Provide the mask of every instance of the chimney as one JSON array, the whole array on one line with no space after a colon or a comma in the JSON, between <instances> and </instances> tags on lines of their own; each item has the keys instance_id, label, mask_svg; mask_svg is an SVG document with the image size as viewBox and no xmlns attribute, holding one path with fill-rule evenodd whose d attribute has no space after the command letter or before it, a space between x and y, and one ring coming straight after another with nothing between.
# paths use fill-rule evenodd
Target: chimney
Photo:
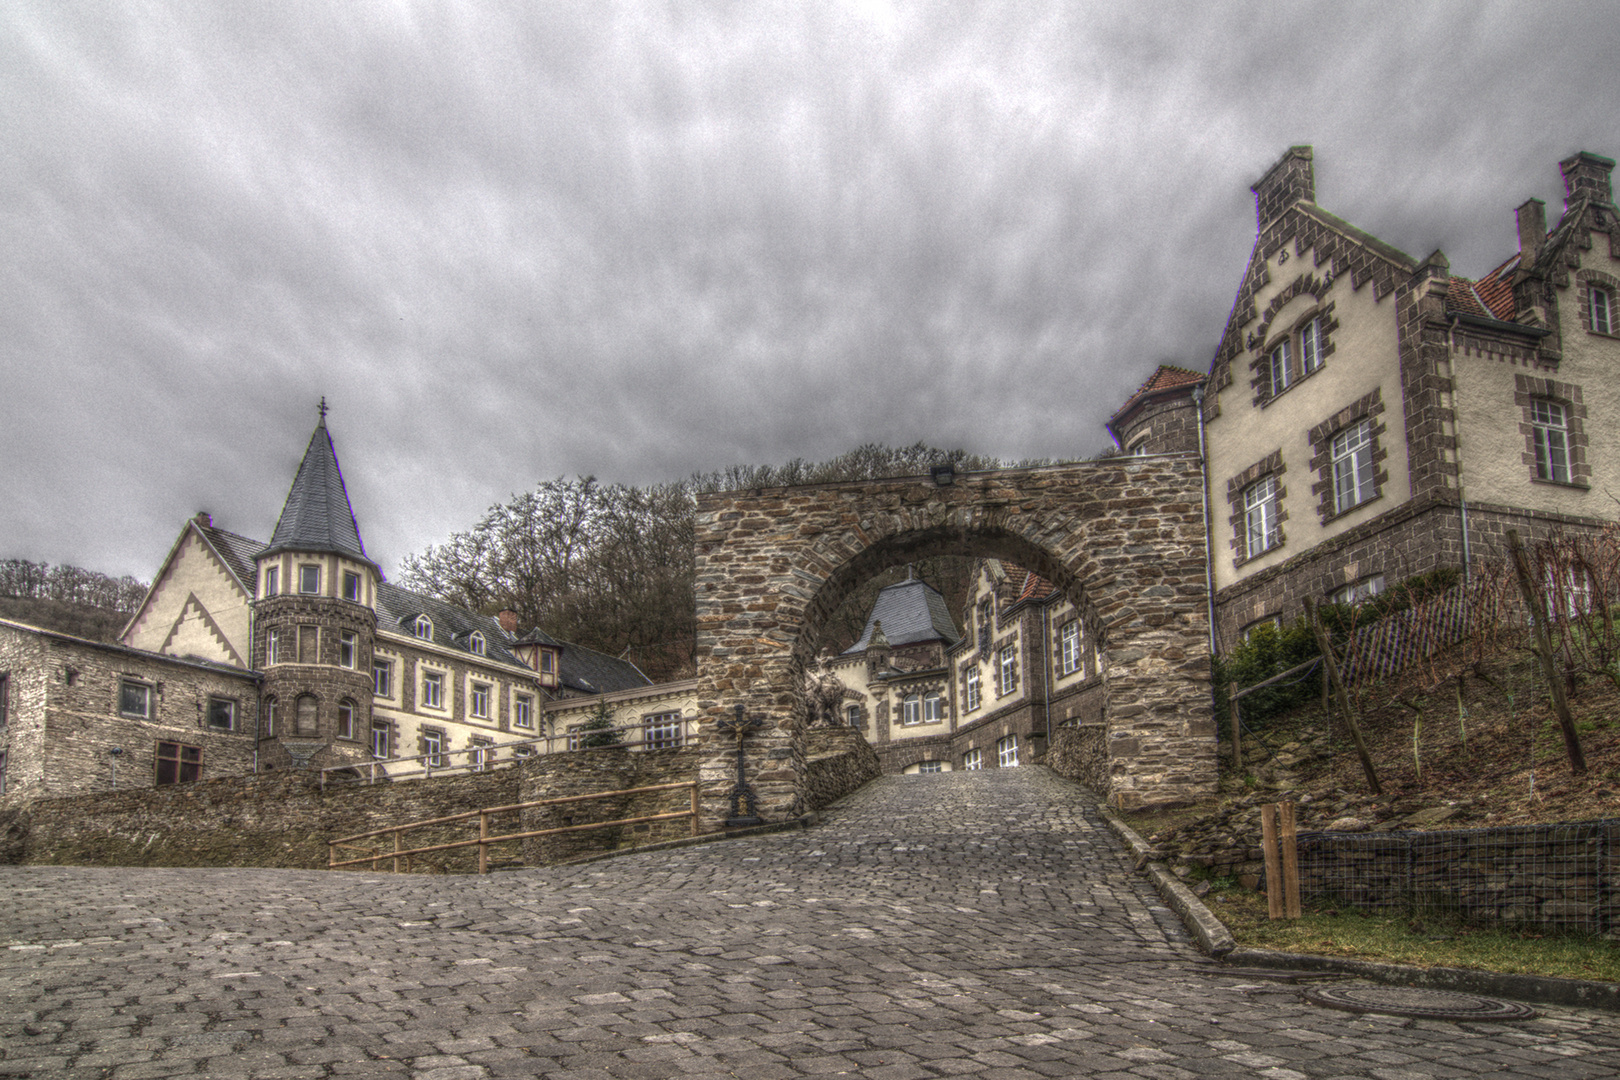
<instances>
[{"instance_id":1,"label":"chimney","mask_svg":"<svg viewBox=\"0 0 1620 1080\"><path fill-rule=\"evenodd\" d=\"M511 609L502 609L496 616L498 623L505 632L510 635L515 635L518 625L518 613Z\"/></svg>"},{"instance_id":2,"label":"chimney","mask_svg":"<svg viewBox=\"0 0 1620 1080\"><path fill-rule=\"evenodd\" d=\"M1615 161L1583 151L1560 163L1560 169L1564 180L1566 195L1565 205L1567 211L1572 203L1582 198L1590 198L1601 203L1613 203L1611 176Z\"/></svg>"},{"instance_id":3,"label":"chimney","mask_svg":"<svg viewBox=\"0 0 1620 1080\"><path fill-rule=\"evenodd\" d=\"M211 514L206 511L199 511L194 517L194 521L200 526L206 528L211 528L213 524Z\"/></svg>"},{"instance_id":4,"label":"chimney","mask_svg":"<svg viewBox=\"0 0 1620 1080\"><path fill-rule=\"evenodd\" d=\"M1313 149L1310 145L1292 146L1274 166L1251 189L1256 195L1257 223L1262 229L1299 201L1315 202L1313 158Z\"/></svg>"},{"instance_id":5,"label":"chimney","mask_svg":"<svg viewBox=\"0 0 1620 1080\"><path fill-rule=\"evenodd\" d=\"M1516 210L1516 216L1520 255L1519 267L1528 268L1536 260L1545 241L1547 231L1546 226L1545 205L1541 200L1530 198Z\"/></svg>"}]
</instances>

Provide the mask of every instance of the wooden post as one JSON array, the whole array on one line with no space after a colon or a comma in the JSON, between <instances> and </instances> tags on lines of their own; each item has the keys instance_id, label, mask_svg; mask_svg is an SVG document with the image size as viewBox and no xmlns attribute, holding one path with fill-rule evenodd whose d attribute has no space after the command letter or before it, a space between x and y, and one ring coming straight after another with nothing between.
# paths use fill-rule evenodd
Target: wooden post
<instances>
[{"instance_id":1,"label":"wooden post","mask_svg":"<svg viewBox=\"0 0 1620 1080\"><path fill-rule=\"evenodd\" d=\"M1283 918L1284 909L1282 873L1278 856L1277 837L1277 806L1269 803L1261 806L1262 832L1262 842L1267 884L1268 916L1272 919Z\"/></svg>"},{"instance_id":2,"label":"wooden post","mask_svg":"<svg viewBox=\"0 0 1620 1080\"><path fill-rule=\"evenodd\" d=\"M478 874L488 874L488 813L480 810L479 817Z\"/></svg>"},{"instance_id":3,"label":"wooden post","mask_svg":"<svg viewBox=\"0 0 1620 1080\"><path fill-rule=\"evenodd\" d=\"M1295 803L1289 800L1280 804L1278 831L1278 843L1281 855L1285 916L1292 919L1301 917L1301 903L1298 861Z\"/></svg>"},{"instance_id":4,"label":"wooden post","mask_svg":"<svg viewBox=\"0 0 1620 1080\"><path fill-rule=\"evenodd\" d=\"M401 830L395 829L392 834L393 838L393 849L395 853L392 861L393 865L393 873L397 874L401 872L400 859L398 853L402 850L401 834Z\"/></svg>"},{"instance_id":5,"label":"wooden post","mask_svg":"<svg viewBox=\"0 0 1620 1080\"><path fill-rule=\"evenodd\" d=\"M701 803L700 788L698 782L693 782L691 793L691 835L695 837L700 835L700 813Z\"/></svg>"},{"instance_id":6,"label":"wooden post","mask_svg":"<svg viewBox=\"0 0 1620 1080\"><path fill-rule=\"evenodd\" d=\"M1517 529L1508 529L1507 535L1518 584L1530 618L1535 641L1534 650L1540 661L1544 676L1548 684L1554 712L1559 725L1572 771L1576 775L1584 775L1587 767L1562 683L1555 669L1547 626L1547 612L1539 607L1526 555Z\"/></svg>"},{"instance_id":7,"label":"wooden post","mask_svg":"<svg viewBox=\"0 0 1620 1080\"><path fill-rule=\"evenodd\" d=\"M330 840L328 846L329 850L328 857L328 868L332 869L333 865L336 861L335 856L335 846Z\"/></svg>"},{"instance_id":8,"label":"wooden post","mask_svg":"<svg viewBox=\"0 0 1620 1080\"><path fill-rule=\"evenodd\" d=\"M1350 707L1347 692L1340 676L1334 656L1330 639L1319 618L1314 598L1307 596L1304 601L1307 615L1320 649L1323 663L1337 698L1342 716L1350 732L1372 793L1379 796L1382 792L1373 763L1360 727Z\"/></svg>"},{"instance_id":9,"label":"wooden post","mask_svg":"<svg viewBox=\"0 0 1620 1080\"><path fill-rule=\"evenodd\" d=\"M1237 696L1239 688L1237 681L1231 681L1229 685L1229 706L1233 768L1235 772L1241 774L1243 763L1241 745L1241 731L1240 708Z\"/></svg>"}]
</instances>

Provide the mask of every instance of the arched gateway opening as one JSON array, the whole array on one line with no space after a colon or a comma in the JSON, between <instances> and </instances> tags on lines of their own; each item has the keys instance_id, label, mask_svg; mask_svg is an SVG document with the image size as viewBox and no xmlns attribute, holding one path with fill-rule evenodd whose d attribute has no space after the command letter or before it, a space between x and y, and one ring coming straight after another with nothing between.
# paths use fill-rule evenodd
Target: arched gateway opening
<instances>
[{"instance_id":1,"label":"arched gateway opening","mask_svg":"<svg viewBox=\"0 0 1620 1080\"><path fill-rule=\"evenodd\" d=\"M891 566L939 554L996 556L1014 561L1052 582L1098 627L1107 651L1103 712L1110 802L1128 807L1191 799L1214 791L1215 729L1211 713L1202 477L1196 456L1166 455L960 475L943 485L926 476L701 495L696 525L698 702L705 755L701 771L707 827L718 827L730 813L728 797L736 773L735 738L719 729L739 705L762 725L744 741L746 771L764 821L780 821L803 810L804 672L816 656L825 622L859 583Z\"/></svg>"}]
</instances>

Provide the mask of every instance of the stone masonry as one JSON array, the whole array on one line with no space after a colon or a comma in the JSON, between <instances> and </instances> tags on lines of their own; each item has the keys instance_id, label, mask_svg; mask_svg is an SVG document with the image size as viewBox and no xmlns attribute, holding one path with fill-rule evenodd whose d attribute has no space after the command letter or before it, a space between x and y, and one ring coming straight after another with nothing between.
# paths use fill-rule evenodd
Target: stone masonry
<instances>
[{"instance_id":1,"label":"stone masonry","mask_svg":"<svg viewBox=\"0 0 1620 1080\"><path fill-rule=\"evenodd\" d=\"M947 487L923 477L718 493L700 496L696 529L699 716L704 718L702 778L709 829L729 815L726 799L734 776L734 742L715 728L739 704L763 725L747 741L747 770L765 820L782 820L805 807L802 681L829 616L860 582L889 567L931 555L995 556L1028 568L1055 584L1098 627L1109 658L1104 707L1111 802L1127 807L1189 799L1212 791L1215 777L1214 728L1208 691L1209 657L1200 466L1195 456L1168 455L960 475Z\"/></svg>"}]
</instances>

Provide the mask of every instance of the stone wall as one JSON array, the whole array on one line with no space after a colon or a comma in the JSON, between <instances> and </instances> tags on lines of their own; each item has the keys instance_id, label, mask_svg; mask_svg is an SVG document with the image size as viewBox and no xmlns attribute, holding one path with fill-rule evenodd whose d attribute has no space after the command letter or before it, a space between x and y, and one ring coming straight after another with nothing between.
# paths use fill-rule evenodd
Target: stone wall
<instances>
[{"instance_id":1,"label":"stone wall","mask_svg":"<svg viewBox=\"0 0 1620 1080\"><path fill-rule=\"evenodd\" d=\"M1095 793L1104 794L1107 790L1109 771L1106 743L1106 730L1100 723L1059 727L1054 730L1050 746L1046 755L1045 764L1060 775L1079 782Z\"/></svg>"},{"instance_id":2,"label":"stone wall","mask_svg":"<svg viewBox=\"0 0 1620 1080\"><path fill-rule=\"evenodd\" d=\"M519 769L509 768L478 774L382 784L330 786L324 795L312 774L288 771L139 790L125 790L40 800L14 811L27 833L20 852L13 852L13 861L43 864L130 866L234 866L320 868L327 866L327 840L347 835L519 801ZM476 854L472 850L425 855L412 859L415 870L468 870L475 864ZM407 834L408 846L421 846L476 837L476 822ZM509 844L503 858L509 862L514 844ZM371 842L391 846L389 838Z\"/></svg>"},{"instance_id":3,"label":"stone wall","mask_svg":"<svg viewBox=\"0 0 1620 1080\"><path fill-rule=\"evenodd\" d=\"M1304 898L1336 899L1356 908L1457 911L1470 921L1546 927L1612 935L1620 933L1620 818L1585 823L1424 832L1354 833L1301 833L1298 840L1301 888Z\"/></svg>"},{"instance_id":4,"label":"stone wall","mask_svg":"<svg viewBox=\"0 0 1620 1080\"><path fill-rule=\"evenodd\" d=\"M520 801L526 802L695 781L704 752L697 746L669 750L634 751L624 747L602 748L535 757L523 764ZM527 865L546 865L572 858L693 835L690 817L531 838L523 842ZM550 829L666 813L690 811L692 799L689 787L529 809L522 812L522 831Z\"/></svg>"},{"instance_id":5,"label":"stone wall","mask_svg":"<svg viewBox=\"0 0 1620 1080\"><path fill-rule=\"evenodd\" d=\"M818 810L859 789L882 773L878 756L862 734L853 727L811 729L807 734L804 786L807 809Z\"/></svg>"},{"instance_id":6,"label":"stone wall","mask_svg":"<svg viewBox=\"0 0 1620 1080\"><path fill-rule=\"evenodd\" d=\"M748 742L749 767L766 821L782 820L804 810L801 682L831 615L859 584L885 568L935 554L1001 556L1053 582L1097 626L1108 656L1104 713L1109 732L1109 798L1126 807L1196 798L1214 790L1216 733L1211 715L1201 470L1197 457L1170 455L961 475L944 488L923 477L701 495L696 522L698 701L706 750L701 773L709 828L724 818L733 765L730 743L714 726L740 704L764 725Z\"/></svg>"}]
</instances>

